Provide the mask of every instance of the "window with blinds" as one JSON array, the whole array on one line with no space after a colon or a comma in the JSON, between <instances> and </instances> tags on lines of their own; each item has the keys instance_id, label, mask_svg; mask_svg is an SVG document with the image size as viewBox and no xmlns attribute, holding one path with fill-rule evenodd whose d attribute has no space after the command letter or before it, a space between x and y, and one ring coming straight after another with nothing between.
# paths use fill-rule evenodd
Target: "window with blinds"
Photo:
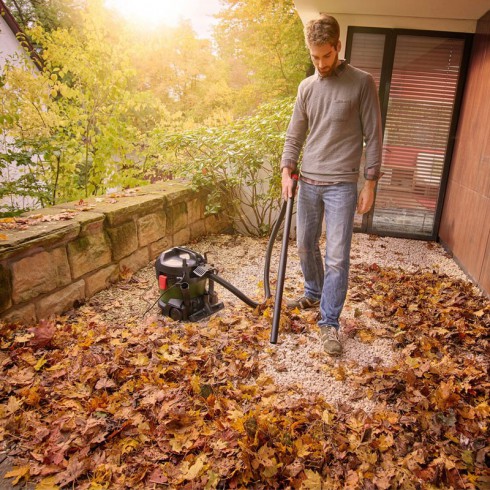
<instances>
[{"instance_id":1,"label":"window with blinds","mask_svg":"<svg viewBox=\"0 0 490 490\"><path fill-rule=\"evenodd\" d=\"M370 218L368 231L430 238L435 232L435 221L446 159L463 56L465 39L460 37L408 34L397 34L394 30L387 33L355 32L351 38L350 61L352 65L372 73L380 90L384 125L382 177L378 184L375 206Z\"/></svg>"}]
</instances>

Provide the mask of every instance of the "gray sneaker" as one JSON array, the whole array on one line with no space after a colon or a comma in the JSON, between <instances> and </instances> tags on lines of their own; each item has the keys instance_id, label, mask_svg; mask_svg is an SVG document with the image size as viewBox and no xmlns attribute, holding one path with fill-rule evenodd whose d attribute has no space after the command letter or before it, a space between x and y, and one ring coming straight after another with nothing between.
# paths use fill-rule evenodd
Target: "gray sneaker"
<instances>
[{"instance_id":1,"label":"gray sneaker","mask_svg":"<svg viewBox=\"0 0 490 490\"><path fill-rule=\"evenodd\" d=\"M290 300L286 302L288 308L293 309L297 308L300 309L308 309L318 307L320 304L320 300L316 300L308 298L304 296L294 300Z\"/></svg>"},{"instance_id":2,"label":"gray sneaker","mask_svg":"<svg viewBox=\"0 0 490 490\"><path fill-rule=\"evenodd\" d=\"M326 353L331 356L340 356L342 353L342 346L339 340L338 333L338 329L333 326L320 326L320 334L322 345Z\"/></svg>"}]
</instances>

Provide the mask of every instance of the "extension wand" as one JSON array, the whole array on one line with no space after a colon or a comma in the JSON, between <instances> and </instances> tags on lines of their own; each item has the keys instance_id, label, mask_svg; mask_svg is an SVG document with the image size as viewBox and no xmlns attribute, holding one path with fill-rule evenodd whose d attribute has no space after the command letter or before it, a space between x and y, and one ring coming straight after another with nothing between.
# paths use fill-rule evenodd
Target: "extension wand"
<instances>
[{"instance_id":1,"label":"extension wand","mask_svg":"<svg viewBox=\"0 0 490 490\"><path fill-rule=\"evenodd\" d=\"M294 174L292 176L293 181L292 196L288 198L283 233L283 237L281 253L279 265L275 299L274 305L272 327L270 339L270 343L275 344L277 343L282 302L284 284L287 261L287 254L289 241L289 237L293 213L294 197L296 191L298 176Z\"/></svg>"}]
</instances>

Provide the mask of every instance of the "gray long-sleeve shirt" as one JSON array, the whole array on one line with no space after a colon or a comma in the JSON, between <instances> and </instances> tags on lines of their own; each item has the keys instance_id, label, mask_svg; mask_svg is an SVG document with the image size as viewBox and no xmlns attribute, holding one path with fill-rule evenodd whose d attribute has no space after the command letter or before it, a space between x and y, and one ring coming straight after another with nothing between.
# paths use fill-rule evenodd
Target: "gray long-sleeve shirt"
<instances>
[{"instance_id":1,"label":"gray long-sleeve shirt","mask_svg":"<svg viewBox=\"0 0 490 490\"><path fill-rule=\"evenodd\" d=\"M339 65L331 76L322 78L315 74L307 78L300 83L292 117L287 130L281 165L281 169L285 167L296 169L301 151L304 146L301 168L301 174L303 178L317 183L356 182L358 178L364 139L366 145L364 177L368 180L375 180L379 178L381 162L382 138L380 109L375 82L370 74L353 67L345 61Z\"/></svg>"}]
</instances>

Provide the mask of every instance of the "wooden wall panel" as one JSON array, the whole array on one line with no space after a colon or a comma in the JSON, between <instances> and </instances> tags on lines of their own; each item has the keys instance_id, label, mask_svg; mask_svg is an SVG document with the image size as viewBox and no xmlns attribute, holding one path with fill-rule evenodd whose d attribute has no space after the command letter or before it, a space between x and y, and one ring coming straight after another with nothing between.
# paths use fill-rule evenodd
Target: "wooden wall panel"
<instances>
[{"instance_id":1,"label":"wooden wall panel","mask_svg":"<svg viewBox=\"0 0 490 490\"><path fill-rule=\"evenodd\" d=\"M480 160L480 169L481 187L482 193L485 197L490 198L490 137L487 137L486 145L481 159ZM488 120L486 124L487 132L490 132L490 103L489 106L489 115Z\"/></svg>"},{"instance_id":2,"label":"wooden wall panel","mask_svg":"<svg viewBox=\"0 0 490 490\"><path fill-rule=\"evenodd\" d=\"M490 297L490 96L490 22L490 10L479 22L475 36L458 128L439 234L440 239L449 249L464 269Z\"/></svg>"},{"instance_id":3,"label":"wooden wall panel","mask_svg":"<svg viewBox=\"0 0 490 490\"><path fill-rule=\"evenodd\" d=\"M488 293L490 292L490 235L489 233L484 256L479 284L482 289ZM487 224L490 220L490 206L487 206L487 218L486 216Z\"/></svg>"},{"instance_id":4,"label":"wooden wall panel","mask_svg":"<svg viewBox=\"0 0 490 490\"><path fill-rule=\"evenodd\" d=\"M485 128L484 123L486 119L484 112L488 104L482 104L483 94L487 84L483 83L485 79L486 42L483 36L479 33L474 37L471 59L468 69L465 91L462 103L461 112L453 157L453 164L451 170L451 178L472 188L472 183L477 182L477 167L481 154L481 142L485 137ZM464 165L455 164L462 161L468 162Z\"/></svg>"},{"instance_id":5,"label":"wooden wall panel","mask_svg":"<svg viewBox=\"0 0 490 490\"><path fill-rule=\"evenodd\" d=\"M490 200L484 198L473 190L452 180L449 193L445 205L445 213L446 217L440 231L440 236L467 273L478 283L482 274L482 266L485 261L485 254L488 253L487 246L490 235L489 225L490 217Z\"/></svg>"}]
</instances>

